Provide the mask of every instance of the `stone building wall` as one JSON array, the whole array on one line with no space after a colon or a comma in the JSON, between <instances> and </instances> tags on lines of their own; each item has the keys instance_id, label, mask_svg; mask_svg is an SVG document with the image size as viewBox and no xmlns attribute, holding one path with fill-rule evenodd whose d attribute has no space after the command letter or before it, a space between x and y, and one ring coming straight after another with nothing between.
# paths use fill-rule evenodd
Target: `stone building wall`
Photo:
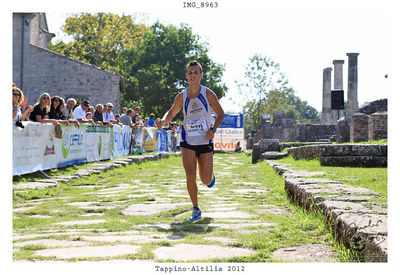
<instances>
[{"instance_id":1,"label":"stone building wall","mask_svg":"<svg viewBox=\"0 0 400 275\"><path fill-rule=\"evenodd\" d=\"M117 74L103 70L92 65L72 59L68 57L58 54L47 49L47 44L55 34L48 33L47 22L44 13L13 13L13 82L23 90L25 96L29 99L28 104L34 105L42 92L49 92L51 96L58 95L66 99L71 97L87 99L93 106L98 103L103 103L111 102L114 106L115 113L120 113L120 91L123 83L121 77Z\"/></svg>"},{"instance_id":2,"label":"stone building wall","mask_svg":"<svg viewBox=\"0 0 400 275\"><path fill-rule=\"evenodd\" d=\"M368 140L372 140L387 139L387 112L383 112L379 113L375 113L369 116L368 121Z\"/></svg>"},{"instance_id":3,"label":"stone building wall","mask_svg":"<svg viewBox=\"0 0 400 275\"><path fill-rule=\"evenodd\" d=\"M26 82L27 86L24 91L29 93L29 100L31 104L37 101L41 93L45 91L50 93L51 96L58 95L66 99L70 97L87 99L93 107L98 103L104 104L108 102L113 102L115 112L119 113L120 105L120 76L114 73L103 70L83 62L78 61L56 53L49 50L31 45L30 50L30 62L27 72L28 77Z\"/></svg>"}]
</instances>

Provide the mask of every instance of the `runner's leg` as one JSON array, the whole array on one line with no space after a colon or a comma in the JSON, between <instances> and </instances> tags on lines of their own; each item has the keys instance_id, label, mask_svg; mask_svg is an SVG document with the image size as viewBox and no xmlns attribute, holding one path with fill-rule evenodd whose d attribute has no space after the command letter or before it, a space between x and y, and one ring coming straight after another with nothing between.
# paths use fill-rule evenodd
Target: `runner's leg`
<instances>
[{"instance_id":1,"label":"runner's leg","mask_svg":"<svg viewBox=\"0 0 400 275\"><path fill-rule=\"evenodd\" d=\"M189 193L190 198L192 202L193 206L198 206L198 202L197 198L198 190L196 182L196 151L181 147L182 155L182 160L186 175L187 184L187 188Z\"/></svg>"},{"instance_id":2,"label":"runner's leg","mask_svg":"<svg viewBox=\"0 0 400 275\"><path fill-rule=\"evenodd\" d=\"M209 152L207 153L203 153L198 157L199 171L199 175L201 180L203 184L208 185L210 184L213 176L213 152Z\"/></svg>"}]
</instances>

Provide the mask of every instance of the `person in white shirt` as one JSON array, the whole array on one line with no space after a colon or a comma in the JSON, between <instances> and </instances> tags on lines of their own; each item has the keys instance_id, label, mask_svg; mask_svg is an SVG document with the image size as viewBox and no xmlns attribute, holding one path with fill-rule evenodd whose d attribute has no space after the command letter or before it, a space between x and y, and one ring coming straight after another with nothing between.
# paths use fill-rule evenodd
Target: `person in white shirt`
<instances>
[{"instance_id":1,"label":"person in white shirt","mask_svg":"<svg viewBox=\"0 0 400 275\"><path fill-rule=\"evenodd\" d=\"M81 105L80 105L73 111L73 115L76 120L81 123L88 123L94 126L95 124L93 120L93 119L86 120L86 112L90 106L88 101L86 100L84 100Z\"/></svg>"},{"instance_id":2,"label":"person in white shirt","mask_svg":"<svg viewBox=\"0 0 400 275\"><path fill-rule=\"evenodd\" d=\"M76 100L73 98L69 98L64 106L65 107L61 109L61 111L64 117L65 117L69 120L70 119L74 119L73 113L74 109L72 108L74 108L76 104Z\"/></svg>"},{"instance_id":3,"label":"person in white shirt","mask_svg":"<svg viewBox=\"0 0 400 275\"><path fill-rule=\"evenodd\" d=\"M115 117L112 111L113 105L113 104L109 102L109 103L105 104L107 105L107 110L103 115L104 120L112 123L118 123L115 119Z\"/></svg>"},{"instance_id":4,"label":"person in white shirt","mask_svg":"<svg viewBox=\"0 0 400 275\"><path fill-rule=\"evenodd\" d=\"M221 106L215 93L207 87L200 84L203 74L202 68L199 62L192 60L186 65L186 78L189 83L189 87L177 95L171 108L167 111L159 124L164 125L168 124L182 109L184 118L181 130L182 140L180 144L183 166L186 173L186 180L188 192L193 205L192 215L189 219L190 221L200 220L202 212L198 204L198 189L196 181L196 168L198 164L200 178L203 184L210 188L214 186L216 180L213 171L213 143L214 135L217 129L224 120L225 114ZM215 121L213 121L211 114L212 109L217 115Z\"/></svg>"}]
</instances>

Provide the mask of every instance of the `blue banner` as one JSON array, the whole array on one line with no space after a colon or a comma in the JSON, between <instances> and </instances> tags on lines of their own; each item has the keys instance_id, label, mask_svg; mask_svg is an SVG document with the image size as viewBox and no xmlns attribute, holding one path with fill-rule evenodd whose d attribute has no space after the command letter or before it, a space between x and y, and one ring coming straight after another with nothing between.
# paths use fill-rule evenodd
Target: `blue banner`
<instances>
[{"instance_id":1,"label":"blue banner","mask_svg":"<svg viewBox=\"0 0 400 275\"><path fill-rule=\"evenodd\" d=\"M162 152L167 151L167 131L160 129L161 130L157 130L156 145L156 152Z\"/></svg>"},{"instance_id":2,"label":"blue banner","mask_svg":"<svg viewBox=\"0 0 400 275\"><path fill-rule=\"evenodd\" d=\"M243 128L243 114L232 115L230 114L226 114L224 120L220 126L218 127L221 128ZM217 116L213 115L214 119Z\"/></svg>"}]
</instances>

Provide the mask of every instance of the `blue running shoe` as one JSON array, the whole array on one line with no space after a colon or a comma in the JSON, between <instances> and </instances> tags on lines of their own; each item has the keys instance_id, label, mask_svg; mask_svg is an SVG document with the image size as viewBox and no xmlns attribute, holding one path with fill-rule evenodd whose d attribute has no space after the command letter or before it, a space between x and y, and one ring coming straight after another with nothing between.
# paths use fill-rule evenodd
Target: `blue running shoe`
<instances>
[{"instance_id":1,"label":"blue running shoe","mask_svg":"<svg viewBox=\"0 0 400 275\"><path fill-rule=\"evenodd\" d=\"M199 220L201 219L201 215L202 213L200 208L198 207L193 207L192 214L192 216L188 219L191 221Z\"/></svg>"},{"instance_id":2,"label":"blue running shoe","mask_svg":"<svg viewBox=\"0 0 400 275\"><path fill-rule=\"evenodd\" d=\"M208 185L207 186L208 188L212 188L214 186L216 179L214 173L213 176L211 183Z\"/></svg>"}]
</instances>

